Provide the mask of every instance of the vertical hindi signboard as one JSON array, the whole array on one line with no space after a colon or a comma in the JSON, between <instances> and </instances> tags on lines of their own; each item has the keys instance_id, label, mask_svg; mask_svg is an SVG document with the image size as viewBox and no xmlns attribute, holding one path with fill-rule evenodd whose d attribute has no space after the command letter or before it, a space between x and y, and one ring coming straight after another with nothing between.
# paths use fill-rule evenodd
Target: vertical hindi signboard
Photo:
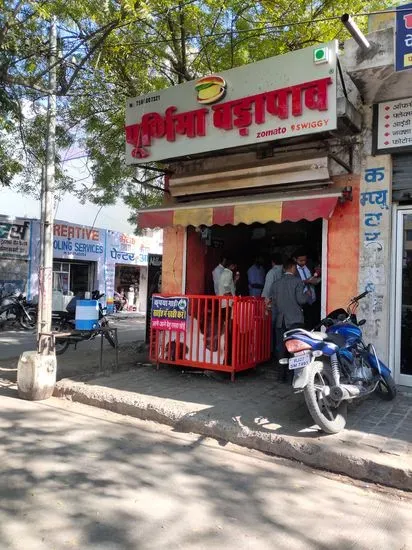
<instances>
[{"instance_id":1,"label":"vertical hindi signboard","mask_svg":"<svg viewBox=\"0 0 412 550\"><path fill-rule=\"evenodd\" d=\"M360 310L366 321L363 330L365 341L374 343L380 355L386 362L388 358L387 346L389 325L388 321L389 301L390 242L390 235L391 213L390 207L391 197L391 158L389 154L373 157L367 157L366 165L362 167L360 198L360 291L368 290L370 294L360 302Z\"/></svg>"},{"instance_id":2,"label":"vertical hindi signboard","mask_svg":"<svg viewBox=\"0 0 412 550\"><path fill-rule=\"evenodd\" d=\"M396 27L395 50L395 70L400 71L412 69L412 3L410 3L397 7L396 12Z\"/></svg>"}]
</instances>

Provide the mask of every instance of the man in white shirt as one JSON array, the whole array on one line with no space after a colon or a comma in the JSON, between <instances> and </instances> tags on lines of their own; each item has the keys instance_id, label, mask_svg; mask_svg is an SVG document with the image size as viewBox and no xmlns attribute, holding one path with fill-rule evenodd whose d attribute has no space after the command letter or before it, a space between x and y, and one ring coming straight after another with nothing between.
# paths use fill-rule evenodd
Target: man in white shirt
<instances>
[{"instance_id":1,"label":"man in white shirt","mask_svg":"<svg viewBox=\"0 0 412 550\"><path fill-rule=\"evenodd\" d=\"M227 259L223 256L222 256L219 263L212 272L213 282L215 295L219 295L219 284L220 278L225 268L227 263Z\"/></svg>"},{"instance_id":2,"label":"man in white shirt","mask_svg":"<svg viewBox=\"0 0 412 550\"><path fill-rule=\"evenodd\" d=\"M318 323L317 314L317 309L315 305L316 299L316 293L314 285L319 283L319 279L313 276L307 265L307 254L303 251L298 251L295 256L295 259L297 267L297 273L300 278L305 284L305 290L308 297L308 303L304 306L305 326L309 331Z\"/></svg>"},{"instance_id":3,"label":"man in white shirt","mask_svg":"<svg viewBox=\"0 0 412 550\"><path fill-rule=\"evenodd\" d=\"M234 278L234 274L236 270L236 265L232 262L228 262L229 266L224 268L220 276L217 295L224 296L235 296L236 292L235 282ZM222 308L226 308L229 304L229 308L232 304L232 301L222 300L221 305Z\"/></svg>"},{"instance_id":4,"label":"man in white shirt","mask_svg":"<svg viewBox=\"0 0 412 550\"><path fill-rule=\"evenodd\" d=\"M249 295L255 297L260 297L262 293L264 287L265 281L265 270L263 266L263 260L261 257L257 257L254 264L247 271L249 291Z\"/></svg>"},{"instance_id":5,"label":"man in white shirt","mask_svg":"<svg viewBox=\"0 0 412 550\"><path fill-rule=\"evenodd\" d=\"M230 364L232 360L232 312L233 300L220 300L221 312L219 323L224 331L227 322L227 340L225 344L225 360ZM218 295L223 296L236 296L236 289L237 275L235 276L237 268L236 264L234 262L227 260L228 267L223 269L219 281Z\"/></svg>"}]
</instances>

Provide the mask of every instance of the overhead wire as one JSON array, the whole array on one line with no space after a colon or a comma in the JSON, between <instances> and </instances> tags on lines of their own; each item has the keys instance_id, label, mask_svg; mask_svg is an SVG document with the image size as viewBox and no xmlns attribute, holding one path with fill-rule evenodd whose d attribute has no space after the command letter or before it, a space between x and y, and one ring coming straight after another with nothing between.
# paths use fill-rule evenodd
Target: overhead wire
<instances>
[{"instance_id":1,"label":"overhead wire","mask_svg":"<svg viewBox=\"0 0 412 550\"><path fill-rule=\"evenodd\" d=\"M195 34L186 36L185 41L200 39L219 38L230 36L234 34L238 35L258 32L262 35L266 35L277 30L285 28L303 25L312 25L325 22L341 20L341 16L330 16L314 19L309 19L298 21L291 21L274 25L269 22L263 26L246 29L228 30L205 34ZM139 41L133 41L116 44L116 47L138 46L143 47L153 45L174 43L174 39L162 39ZM405 11L411 12L410 9L398 9L382 10L370 12L365 12L353 14L352 17L364 17L374 15L393 13L399 13ZM111 47L107 43L105 47Z\"/></svg>"}]
</instances>

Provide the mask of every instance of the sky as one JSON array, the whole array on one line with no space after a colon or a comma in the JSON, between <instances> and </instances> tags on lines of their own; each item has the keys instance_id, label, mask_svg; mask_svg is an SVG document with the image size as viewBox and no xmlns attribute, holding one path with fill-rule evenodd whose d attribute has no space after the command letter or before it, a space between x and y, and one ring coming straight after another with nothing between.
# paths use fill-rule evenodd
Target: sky
<instances>
[{"instance_id":1,"label":"sky","mask_svg":"<svg viewBox=\"0 0 412 550\"><path fill-rule=\"evenodd\" d=\"M85 225L94 226L130 234L134 233L134 228L127 220L133 212L119 200L117 204L103 207L87 202L83 205L76 197L66 194L61 199L55 203L55 219ZM21 194L5 188L0 188L0 215L5 215L13 217L21 217L40 218L40 201L36 201L32 196ZM88 173L83 158L74 160L67 160L65 167L70 176L87 184L86 177ZM73 151L71 155L67 155L67 159L73 158Z\"/></svg>"}]
</instances>

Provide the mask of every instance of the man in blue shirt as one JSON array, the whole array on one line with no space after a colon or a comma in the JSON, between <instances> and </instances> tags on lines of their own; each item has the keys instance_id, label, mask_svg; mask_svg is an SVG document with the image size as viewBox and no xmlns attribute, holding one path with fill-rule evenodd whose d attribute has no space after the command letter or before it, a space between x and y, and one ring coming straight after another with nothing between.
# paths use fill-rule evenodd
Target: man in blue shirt
<instances>
[{"instance_id":1,"label":"man in blue shirt","mask_svg":"<svg viewBox=\"0 0 412 550\"><path fill-rule=\"evenodd\" d=\"M247 273L248 277L249 295L255 297L260 297L262 293L264 287L265 281L265 270L263 267L263 258L259 256L256 258L255 262L249 269Z\"/></svg>"}]
</instances>

